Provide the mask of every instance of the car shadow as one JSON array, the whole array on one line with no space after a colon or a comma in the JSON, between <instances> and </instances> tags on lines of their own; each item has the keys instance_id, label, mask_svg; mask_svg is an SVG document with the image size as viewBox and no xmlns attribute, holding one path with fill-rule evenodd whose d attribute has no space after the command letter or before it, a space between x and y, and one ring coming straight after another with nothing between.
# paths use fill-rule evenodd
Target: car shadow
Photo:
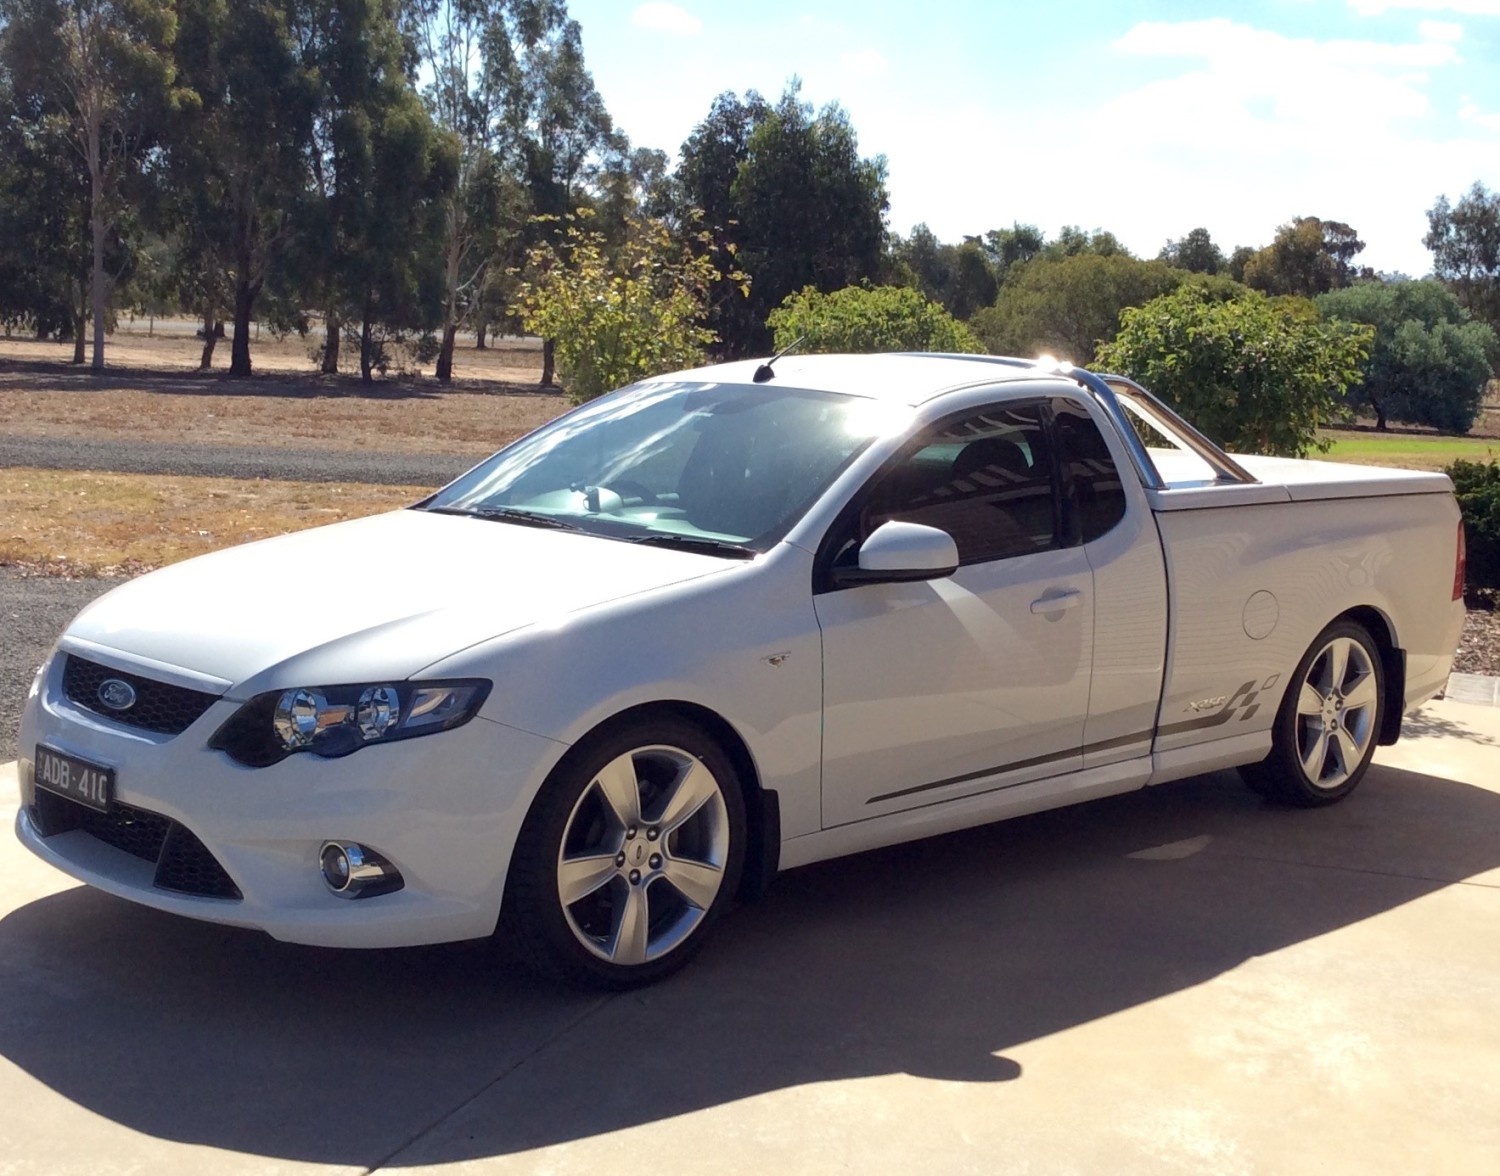
<instances>
[{"instance_id":1,"label":"car shadow","mask_svg":"<svg viewBox=\"0 0 1500 1176\"><path fill-rule=\"evenodd\" d=\"M615 996L555 989L479 943L379 952L341 952L280 945L258 934L176 919L80 887L37 900L0 919L0 1056L85 1110L154 1137L280 1159L358 1165L438 1163L501 1155L605 1133L804 1084L900 1072L958 1082L1025 1081L1016 1046L1200 984L1248 960L1345 927L1500 866L1500 793L1379 766L1347 804L1301 812L1269 807L1224 773L798 870L780 878L763 901L734 912L690 968L654 988Z\"/></svg>"}]
</instances>

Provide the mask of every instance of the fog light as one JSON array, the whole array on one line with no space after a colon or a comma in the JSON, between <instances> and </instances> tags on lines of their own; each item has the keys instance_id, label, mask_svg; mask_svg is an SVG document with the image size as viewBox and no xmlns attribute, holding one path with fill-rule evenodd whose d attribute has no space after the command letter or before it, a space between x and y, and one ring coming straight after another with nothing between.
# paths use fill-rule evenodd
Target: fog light
<instances>
[{"instance_id":1,"label":"fog light","mask_svg":"<svg viewBox=\"0 0 1500 1176\"><path fill-rule=\"evenodd\" d=\"M328 841L322 847L320 853L320 872L325 882L334 894L347 898L371 897L400 889L405 884L398 870L379 854L355 843Z\"/></svg>"}]
</instances>

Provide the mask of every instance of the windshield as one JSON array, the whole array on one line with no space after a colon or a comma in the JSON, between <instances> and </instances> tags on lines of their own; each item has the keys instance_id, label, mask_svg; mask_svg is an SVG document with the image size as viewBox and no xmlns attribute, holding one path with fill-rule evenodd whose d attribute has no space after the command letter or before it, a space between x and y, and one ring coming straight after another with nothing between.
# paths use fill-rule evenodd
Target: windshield
<instances>
[{"instance_id":1,"label":"windshield","mask_svg":"<svg viewBox=\"0 0 1500 1176\"><path fill-rule=\"evenodd\" d=\"M770 549L835 477L897 415L871 400L832 393L775 387L674 382L645 384L624 389L578 409L509 446L423 504L424 509L469 513L501 521L566 526L604 536L749 554Z\"/></svg>"}]
</instances>

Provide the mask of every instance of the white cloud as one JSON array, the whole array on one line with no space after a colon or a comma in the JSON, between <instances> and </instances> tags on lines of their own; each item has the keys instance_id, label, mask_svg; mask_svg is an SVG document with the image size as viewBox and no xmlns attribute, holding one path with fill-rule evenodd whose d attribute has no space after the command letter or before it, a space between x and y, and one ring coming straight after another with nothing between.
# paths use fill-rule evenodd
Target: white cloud
<instances>
[{"instance_id":1,"label":"white cloud","mask_svg":"<svg viewBox=\"0 0 1500 1176\"><path fill-rule=\"evenodd\" d=\"M1490 130L1500 131L1500 112L1485 114L1478 105L1466 99L1459 109L1459 118L1465 123Z\"/></svg>"},{"instance_id":2,"label":"white cloud","mask_svg":"<svg viewBox=\"0 0 1500 1176\"><path fill-rule=\"evenodd\" d=\"M955 98L953 91L902 100L886 78L858 92L841 94L860 133L861 152L888 156L892 228L903 234L921 220L946 241L1021 220L1053 234L1066 223L1110 229L1139 255L1153 256L1165 241L1205 224L1221 247L1268 244L1279 225L1300 214L1334 218L1354 225L1369 246L1359 260L1378 269L1424 274L1432 263L1423 243L1427 210L1439 194L1464 192L1477 176L1492 186L1498 177L1488 160L1500 159L1500 129L1476 106L1462 122L1451 108L1438 109L1438 78L1457 77L1465 67L1453 42L1428 29L1393 43L1357 38L1326 41L1283 35L1228 19L1149 23L1129 28L1092 67L1114 78L1115 92L1089 103L1037 102L1033 95Z\"/></svg>"},{"instance_id":3,"label":"white cloud","mask_svg":"<svg viewBox=\"0 0 1500 1176\"><path fill-rule=\"evenodd\" d=\"M1462 26L1451 22L1425 20L1418 23L1419 34L1424 40L1455 43L1461 41L1464 35Z\"/></svg>"},{"instance_id":4,"label":"white cloud","mask_svg":"<svg viewBox=\"0 0 1500 1176\"><path fill-rule=\"evenodd\" d=\"M1411 10L1429 12L1450 12L1467 15L1490 16L1500 16L1500 0L1349 0L1350 7L1363 16L1373 16L1396 10Z\"/></svg>"},{"instance_id":5,"label":"white cloud","mask_svg":"<svg viewBox=\"0 0 1500 1176\"><path fill-rule=\"evenodd\" d=\"M638 26L679 36L694 36L702 30L702 22L698 17L673 4L664 2L651 2L637 6L632 15L632 22Z\"/></svg>"}]
</instances>

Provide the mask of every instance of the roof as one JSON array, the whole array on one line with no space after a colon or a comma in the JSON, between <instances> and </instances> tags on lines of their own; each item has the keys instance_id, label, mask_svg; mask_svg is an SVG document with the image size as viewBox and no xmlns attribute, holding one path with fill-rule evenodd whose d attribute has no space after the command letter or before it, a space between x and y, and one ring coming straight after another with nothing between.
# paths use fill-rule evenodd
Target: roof
<instances>
[{"instance_id":1,"label":"roof","mask_svg":"<svg viewBox=\"0 0 1500 1176\"><path fill-rule=\"evenodd\" d=\"M1064 376L1066 369L1050 362L986 356L926 353L885 353L877 354L846 354L788 355L774 362L774 375L767 384L846 394L911 405L921 404L951 390L969 386ZM766 360L756 359L709 366L656 378L739 384L754 384L754 373Z\"/></svg>"}]
</instances>

